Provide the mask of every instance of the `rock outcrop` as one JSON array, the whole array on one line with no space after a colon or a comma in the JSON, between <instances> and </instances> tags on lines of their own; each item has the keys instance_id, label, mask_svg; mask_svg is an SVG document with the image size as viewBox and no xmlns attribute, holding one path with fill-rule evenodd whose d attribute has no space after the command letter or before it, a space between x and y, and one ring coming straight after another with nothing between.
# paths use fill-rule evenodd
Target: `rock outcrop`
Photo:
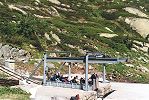
<instances>
[{"instance_id":1,"label":"rock outcrop","mask_svg":"<svg viewBox=\"0 0 149 100\"><path fill-rule=\"evenodd\" d=\"M59 5L61 4L61 2L57 0L48 0L49 2Z\"/></svg>"},{"instance_id":2,"label":"rock outcrop","mask_svg":"<svg viewBox=\"0 0 149 100\"><path fill-rule=\"evenodd\" d=\"M132 14L134 14L140 17L142 17L149 18L149 16L146 14L135 8L130 7L126 7L125 9L124 7L124 10Z\"/></svg>"},{"instance_id":3,"label":"rock outcrop","mask_svg":"<svg viewBox=\"0 0 149 100\"><path fill-rule=\"evenodd\" d=\"M27 14L25 11L13 5L8 5L9 9L18 11L25 15Z\"/></svg>"},{"instance_id":4,"label":"rock outcrop","mask_svg":"<svg viewBox=\"0 0 149 100\"><path fill-rule=\"evenodd\" d=\"M119 36L117 34L113 34L105 33L100 33L100 37L113 38L111 37Z\"/></svg>"},{"instance_id":5,"label":"rock outcrop","mask_svg":"<svg viewBox=\"0 0 149 100\"><path fill-rule=\"evenodd\" d=\"M4 60L3 61L10 58L15 60L18 61L23 61L24 63L27 62L28 62L28 61L31 57L30 53L22 49L19 49L6 44L7 45L3 45L1 42L0 44L0 59Z\"/></svg>"},{"instance_id":6,"label":"rock outcrop","mask_svg":"<svg viewBox=\"0 0 149 100\"><path fill-rule=\"evenodd\" d=\"M142 37L146 38L149 34L149 27L148 29L149 25L149 19L141 18L127 18L126 17L125 22L130 25L130 28L131 26L134 31L135 29L137 33L138 32Z\"/></svg>"}]
</instances>

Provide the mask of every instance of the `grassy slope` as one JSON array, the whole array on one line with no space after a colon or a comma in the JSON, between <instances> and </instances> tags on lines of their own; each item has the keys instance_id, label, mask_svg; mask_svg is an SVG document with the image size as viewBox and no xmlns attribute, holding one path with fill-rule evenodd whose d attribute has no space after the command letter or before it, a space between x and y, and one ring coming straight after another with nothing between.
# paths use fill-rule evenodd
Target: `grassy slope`
<instances>
[{"instance_id":1,"label":"grassy slope","mask_svg":"<svg viewBox=\"0 0 149 100\"><path fill-rule=\"evenodd\" d=\"M17 100L29 100L29 95L31 95L18 88L2 87L0 87L0 98L3 99Z\"/></svg>"},{"instance_id":2,"label":"grassy slope","mask_svg":"<svg viewBox=\"0 0 149 100\"><path fill-rule=\"evenodd\" d=\"M144 61L138 60L139 57L142 56L147 59L149 59L149 57L145 56L143 52L135 52L130 50L132 41L136 40L145 41L139 34L134 31L125 23L124 24L123 18L128 17L137 17L137 16L130 14L122 9L127 6L131 6L134 7L139 8L140 5L145 7L149 11L147 0L144 0L136 4L136 0L130 0L134 2L123 2L120 0L116 0L112 3L103 2L102 0L88 0L88 2L84 2L83 0L60 0L61 3L70 5L70 8L64 6L57 5L49 2L45 0L41 0L41 4L35 5L34 0L7 0L7 2L2 6L0 6L1 11L0 12L0 19L1 23L0 28L1 28L0 35L1 33L1 38L0 42L13 44L14 46L21 47L29 51L34 55L37 52L42 53L45 49L51 50L55 50L55 48L62 50L70 51L74 51L78 52L78 47L81 49L91 51L100 51L109 55L113 57L128 57L131 59L131 63L135 66L132 68L128 67L122 64L114 65L109 65L107 72L111 75L112 72L116 73L117 77L117 80L122 81L121 79L138 82L146 82L149 75L147 73L143 73L135 69L140 64L144 66L149 68L149 64ZM57 7L55 6L69 9L71 8L74 12L70 12L61 10L62 9L57 9L61 17L56 17L52 16L44 9L50 7L50 6ZM20 8L28 13L28 15L24 15L18 11L14 10L10 10L6 4L11 4L29 6L36 10L28 10L24 8ZM110 39L98 36L102 33L118 34L118 37ZM56 41L53 37L52 39L50 32L52 31L55 34L60 37L61 43L54 45ZM52 18L46 19L42 19L34 17L33 14L36 14L44 16L49 16ZM116 9L116 13L112 14L107 14L105 11L109 9ZM51 39L52 40L48 40L44 37L44 33L48 33ZM34 50L29 47L30 44L38 48ZM71 44L77 48L71 48L66 44ZM113 32L106 30L105 27L110 28ZM116 19L120 16L122 16L121 20ZM102 70L99 65L97 69ZM113 20L106 20L110 17ZM39 55L35 55L36 57ZM16 21L14 22L11 21Z\"/></svg>"}]
</instances>

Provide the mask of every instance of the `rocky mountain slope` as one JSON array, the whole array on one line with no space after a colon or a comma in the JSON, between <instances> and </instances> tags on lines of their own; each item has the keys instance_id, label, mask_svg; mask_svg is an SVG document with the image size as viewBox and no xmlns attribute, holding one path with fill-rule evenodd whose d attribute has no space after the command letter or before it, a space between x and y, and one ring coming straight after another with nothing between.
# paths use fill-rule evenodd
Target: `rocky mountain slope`
<instances>
[{"instance_id":1,"label":"rocky mountain slope","mask_svg":"<svg viewBox=\"0 0 149 100\"><path fill-rule=\"evenodd\" d=\"M45 50L54 51L76 51L72 54L76 56L83 54L87 51L99 51L106 54L112 57L121 57L130 58L129 63L125 64L108 65L107 70L109 79L114 80L120 81L143 82L149 82L149 27L149 0L85 0L0 0L0 42L2 45L0 48L6 45L10 45L14 48L20 48L27 51L35 58L39 57ZM102 70L100 65L95 65L96 69L100 71ZM5 56L1 53L0 57L2 58Z\"/></svg>"}]
</instances>

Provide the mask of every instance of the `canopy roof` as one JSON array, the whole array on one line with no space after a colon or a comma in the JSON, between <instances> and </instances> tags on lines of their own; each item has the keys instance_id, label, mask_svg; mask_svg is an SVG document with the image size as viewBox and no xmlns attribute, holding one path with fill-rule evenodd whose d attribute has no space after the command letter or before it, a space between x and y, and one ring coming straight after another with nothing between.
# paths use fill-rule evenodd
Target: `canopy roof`
<instances>
[{"instance_id":1,"label":"canopy roof","mask_svg":"<svg viewBox=\"0 0 149 100\"><path fill-rule=\"evenodd\" d=\"M107 64L112 64L122 62L127 62L127 59L123 58L98 58L94 57L96 58L90 57L88 59L88 63L92 63ZM47 57L47 61L54 62L67 62L80 63L84 63L85 61L85 57Z\"/></svg>"}]
</instances>

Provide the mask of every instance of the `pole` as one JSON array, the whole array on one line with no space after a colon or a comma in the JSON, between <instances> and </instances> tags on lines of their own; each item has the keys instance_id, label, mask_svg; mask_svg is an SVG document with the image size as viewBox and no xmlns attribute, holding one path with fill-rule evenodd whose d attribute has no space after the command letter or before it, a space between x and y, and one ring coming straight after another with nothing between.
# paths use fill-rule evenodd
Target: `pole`
<instances>
[{"instance_id":1,"label":"pole","mask_svg":"<svg viewBox=\"0 0 149 100\"><path fill-rule=\"evenodd\" d=\"M46 62L47 58L47 54L45 52L44 57L44 68L43 81L43 85L46 85L46 73L47 61Z\"/></svg>"},{"instance_id":2,"label":"pole","mask_svg":"<svg viewBox=\"0 0 149 100\"><path fill-rule=\"evenodd\" d=\"M88 56L90 55L86 54L85 65L85 91L88 91Z\"/></svg>"},{"instance_id":3,"label":"pole","mask_svg":"<svg viewBox=\"0 0 149 100\"><path fill-rule=\"evenodd\" d=\"M107 65L103 64L103 83L106 83L106 66Z\"/></svg>"},{"instance_id":4,"label":"pole","mask_svg":"<svg viewBox=\"0 0 149 100\"><path fill-rule=\"evenodd\" d=\"M69 82L71 79L71 65L72 65L70 61L69 65L69 69L68 78ZM71 53L70 51L69 57L71 57Z\"/></svg>"},{"instance_id":5,"label":"pole","mask_svg":"<svg viewBox=\"0 0 149 100\"><path fill-rule=\"evenodd\" d=\"M68 78L69 82L71 78L71 63L69 63L69 69Z\"/></svg>"}]
</instances>

